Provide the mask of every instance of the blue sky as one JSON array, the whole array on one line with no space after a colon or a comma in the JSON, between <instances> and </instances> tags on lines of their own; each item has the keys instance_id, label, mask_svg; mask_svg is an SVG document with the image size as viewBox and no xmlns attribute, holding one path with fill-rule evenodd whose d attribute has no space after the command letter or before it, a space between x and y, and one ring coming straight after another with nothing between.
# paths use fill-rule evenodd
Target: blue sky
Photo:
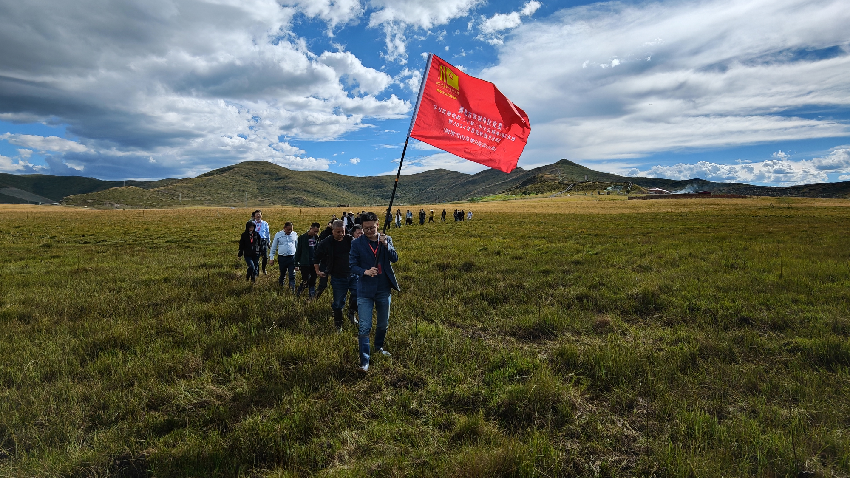
<instances>
[{"instance_id":1,"label":"blue sky","mask_svg":"<svg viewBox=\"0 0 850 478\"><path fill-rule=\"evenodd\" d=\"M321 170L360 176L395 173L427 53L432 51L472 75L491 81L528 113L533 131L518 166L530 168L568 159L597 170L635 176L694 178L777 186L850 180L850 11L845 0L804 0L607 2L443 0L143 0L122 2L37 0L0 2L0 172L79 175L108 179L152 179L193 176L240 161L267 160L294 170ZM474 173L483 168L413 140L402 171L407 174L438 168Z\"/></svg>"}]
</instances>

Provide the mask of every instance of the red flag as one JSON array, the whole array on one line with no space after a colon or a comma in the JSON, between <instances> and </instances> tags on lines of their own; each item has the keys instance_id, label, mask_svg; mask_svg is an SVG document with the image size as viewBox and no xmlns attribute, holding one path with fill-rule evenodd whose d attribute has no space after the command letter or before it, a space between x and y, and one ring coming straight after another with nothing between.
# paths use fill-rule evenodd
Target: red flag
<instances>
[{"instance_id":1,"label":"red flag","mask_svg":"<svg viewBox=\"0 0 850 478\"><path fill-rule=\"evenodd\" d=\"M527 114L508 99L491 83L468 75L433 54L429 58L411 125L410 136L455 155L509 173L514 169L525 146L530 132L530 124Z\"/></svg>"}]
</instances>

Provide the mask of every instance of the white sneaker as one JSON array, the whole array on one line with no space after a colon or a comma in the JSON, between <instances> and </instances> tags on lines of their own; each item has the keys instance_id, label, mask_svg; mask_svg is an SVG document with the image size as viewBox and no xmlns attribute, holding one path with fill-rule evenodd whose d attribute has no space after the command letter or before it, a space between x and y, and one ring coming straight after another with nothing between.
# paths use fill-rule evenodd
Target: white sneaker
<instances>
[{"instance_id":1,"label":"white sneaker","mask_svg":"<svg viewBox=\"0 0 850 478\"><path fill-rule=\"evenodd\" d=\"M364 373L368 372L369 365L367 363L366 365L360 366L358 367L358 371Z\"/></svg>"},{"instance_id":2,"label":"white sneaker","mask_svg":"<svg viewBox=\"0 0 850 478\"><path fill-rule=\"evenodd\" d=\"M378 351L381 354L388 357L392 354L383 348L379 348Z\"/></svg>"}]
</instances>

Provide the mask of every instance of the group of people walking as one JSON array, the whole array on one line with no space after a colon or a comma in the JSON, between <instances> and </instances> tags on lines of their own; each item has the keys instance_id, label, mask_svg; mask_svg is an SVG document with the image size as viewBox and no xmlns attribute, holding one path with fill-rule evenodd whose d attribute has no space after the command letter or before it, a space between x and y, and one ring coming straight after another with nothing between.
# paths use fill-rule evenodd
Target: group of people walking
<instances>
[{"instance_id":1,"label":"group of people walking","mask_svg":"<svg viewBox=\"0 0 850 478\"><path fill-rule=\"evenodd\" d=\"M426 213L424 209L420 209L418 215L419 224L424 226L427 217L427 223L436 223L435 218L435 211L431 208L429 213ZM473 215L472 211L465 212L464 210L455 209L453 216L455 222L467 220L471 220ZM394 224L396 228L402 228L402 214L399 208L397 210L394 219ZM413 213L408 209L404 215L404 225L414 225L413 218ZM440 217L441 222L445 223L447 213L446 209L443 209Z\"/></svg>"},{"instance_id":2,"label":"group of people walking","mask_svg":"<svg viewBox=\"0 0 850 478\"><path fill-rule=\"evenodd\" d=\"M333 296L331 307L335 326L339 331L343 329L346 301L348 321L358 327L359 370L367 372L373 350L384 356L391 356L385 347L392 290L400 290L392 266L399 259L390 236L379 234L377 214L366 211L356 216L352 213L344 213L342 220L334 216L322 232L320 223L313 223L306 233L297 235L291 222L286 222L283 229L275 234L270 244L269 226L258 209L246 224L239 242L238 257L244 257L247 265L246 279L254 283L260 272L266 274L267 258L270 266L277 260L280 271L279 284L282 288L288 281L288 287L299 297L306 289L310 299L319 297L330 283ZM374 348L370 347L373 310L376 314ZM301 281L296 289L295 270L301 272Z\"/></svg>"}]
</instances>

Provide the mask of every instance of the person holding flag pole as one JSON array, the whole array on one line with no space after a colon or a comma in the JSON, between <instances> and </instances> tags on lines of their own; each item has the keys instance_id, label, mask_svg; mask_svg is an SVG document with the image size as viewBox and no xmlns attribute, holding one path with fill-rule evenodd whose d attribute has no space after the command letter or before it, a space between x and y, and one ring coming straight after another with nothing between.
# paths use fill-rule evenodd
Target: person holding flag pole
<instances>
[{"instance_id":1,"label":"person holding flag pole","mask_svg":"<svg viewBox=\"0 0 850 478\"><path fill-rule=\"evenodd\" d=\"M391 211L406 150L411 137L468 160L509 173L515 168L530 133L530 122L527 114L508 99L492 83L468 75L434 54L429 54L418 97L405 143L386 216L391 217ZM386 219L383 229L385 234L390 221Z\"/></svg>"},{"instance_id":2,"label":"person holding flag pole","mask_svg":"<svg viewBox=\"0 0 850 478\"><path fill-rule=\"evenodd\" d=\"M383 234L378 232L379 217L374 213L365 213L362 217L364 236L352 241L349 258L351 272L359 277L357 288L357 299L359 320L358 349L360 360L359 371L368 372L371 356L370 337L373 309L376 313L375 349L382 355L391 356L385 347L392 290L400 291L391 263L397 262L398 254L390 237L385 234L392 219L392 207L409 139L412 137L460 157L509 173L515 168L530 133L530 122L525 112L510 101L491 83L465 74L436 55L429 54L416 105L402 153L389 205L384 216Z\"/></svg>"}]
</instances>

